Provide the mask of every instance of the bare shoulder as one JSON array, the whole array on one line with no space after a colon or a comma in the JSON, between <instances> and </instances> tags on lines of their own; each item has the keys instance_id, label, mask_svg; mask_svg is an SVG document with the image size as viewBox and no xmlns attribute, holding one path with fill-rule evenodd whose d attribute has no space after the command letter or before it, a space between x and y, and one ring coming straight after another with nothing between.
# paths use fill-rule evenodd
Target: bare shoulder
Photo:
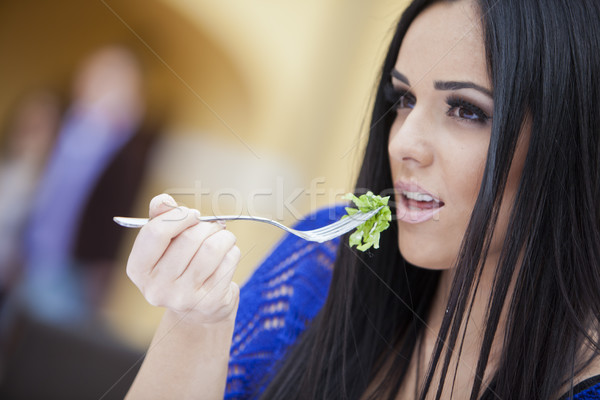
<instances>
[{"instance_id":1,"label":"bare shoulder","mask_svg":"<svg viewBox=\"0 0 600 400\"><path fill-rule=\"evenodd\" d=\"M600 354L596 354L596 356L592 359L590 363L584 367L582 371L577 375L575 379L575 383L582 382L595 377L600 377ZM600 378L597 380L600 381Z\"/></svg>"}]
</instances>

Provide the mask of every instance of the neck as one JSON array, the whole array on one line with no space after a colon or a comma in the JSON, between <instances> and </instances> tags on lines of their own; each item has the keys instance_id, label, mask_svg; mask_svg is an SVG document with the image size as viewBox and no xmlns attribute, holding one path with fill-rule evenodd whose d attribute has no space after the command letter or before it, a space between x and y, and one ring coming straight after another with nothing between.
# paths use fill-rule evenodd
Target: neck
<instances>
[{"instance_id":1,"label":"neck","mask_svg":"<svg viewBox=\"0 0 600 400\"><path fill-rule=\"evenodd\" d=\"M461 385L470 390L474 379L484 334L487 323L487 307L490 294L493 288L493 281L498 262L498 255L489 255L483 268L473 303L470 309L472 296L467 302L463 320L456 343L452 346L453 350L446 384L450 388L455 370L457 389L461 392ZM423 355L425 359L421 377L425 374L433 354L436 342L443 320L446 315L447 306L455 273L455 269L449 269L442 272L437 292L433 300L423 339ZM503 310L492 346L485 374L484 378L484 386L500 357L502 338L504 334L506 321L505 311ZM444 362L445 354L449 347L445 344L434 375L434 382Z\"/></svg>"}]
</instances>

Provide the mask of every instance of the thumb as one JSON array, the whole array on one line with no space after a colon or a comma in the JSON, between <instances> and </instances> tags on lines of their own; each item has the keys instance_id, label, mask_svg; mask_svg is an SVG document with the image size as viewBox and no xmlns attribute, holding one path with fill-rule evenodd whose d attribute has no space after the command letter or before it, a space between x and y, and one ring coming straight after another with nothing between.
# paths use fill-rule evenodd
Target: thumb
<instances>
[{"instance_id":1,"label":"thumb","mask_svg":"<svg viewBox=\"0 0 600 400\"><path fill-rule=\"evenodd\" d=\"M178 206L176 202L170 195L164 193L154 197L151 201L149 207L149 216L151 219L168 211Z\"/></svg>"}]
</instances>

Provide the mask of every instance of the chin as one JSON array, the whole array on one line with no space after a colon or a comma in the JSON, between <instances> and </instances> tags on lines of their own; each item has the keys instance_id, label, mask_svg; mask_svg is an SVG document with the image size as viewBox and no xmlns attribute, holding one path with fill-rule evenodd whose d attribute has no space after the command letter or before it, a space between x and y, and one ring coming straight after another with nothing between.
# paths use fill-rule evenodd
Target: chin
<instances>
[{"instance_id":1,"label":"chin","mask_svg":"<svg viewBox=\"0 0 600 400\"><path fill-rule=\"evenodd\" d=\"M450 269L453 265L453 261L448 257L441 257L440 252L428 246L420 246L413 244L403 243L403 241L399 239L399 249L402 256L407 262L417 267L432 270L445 270Z\"/></svg>"}]
</instances>

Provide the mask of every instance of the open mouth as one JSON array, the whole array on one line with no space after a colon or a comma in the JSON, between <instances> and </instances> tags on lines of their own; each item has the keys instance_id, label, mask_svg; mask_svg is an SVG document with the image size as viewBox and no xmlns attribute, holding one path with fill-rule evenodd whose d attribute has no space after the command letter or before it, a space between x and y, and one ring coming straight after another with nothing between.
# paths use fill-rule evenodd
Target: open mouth
<instances>
[{"instance_id":1,"label":"open mouth","mask_svg":"<svg viewBox=\"0 0 600 400\"><path fill-rule=\"evenodd\" d=\"M407 209L415 211L428 210L438 209L445 204L441 201L428 194L417 192L403 190L401 193L403 202L404 202Z\"/></svg>"},{"instance_id":2,"label":"open mouth","mask_svg":"<svg viewBox=\"0 0 600 400\"><path fill-rule=\"evenodd\" d=\"M396 213L399 221L415 224L427 221L433 219L437 215L439 211L445 204L442 200L413 182L409 183L400 181L395 185L397 192L397 202Z\"/></svg>"}]
</instances>

